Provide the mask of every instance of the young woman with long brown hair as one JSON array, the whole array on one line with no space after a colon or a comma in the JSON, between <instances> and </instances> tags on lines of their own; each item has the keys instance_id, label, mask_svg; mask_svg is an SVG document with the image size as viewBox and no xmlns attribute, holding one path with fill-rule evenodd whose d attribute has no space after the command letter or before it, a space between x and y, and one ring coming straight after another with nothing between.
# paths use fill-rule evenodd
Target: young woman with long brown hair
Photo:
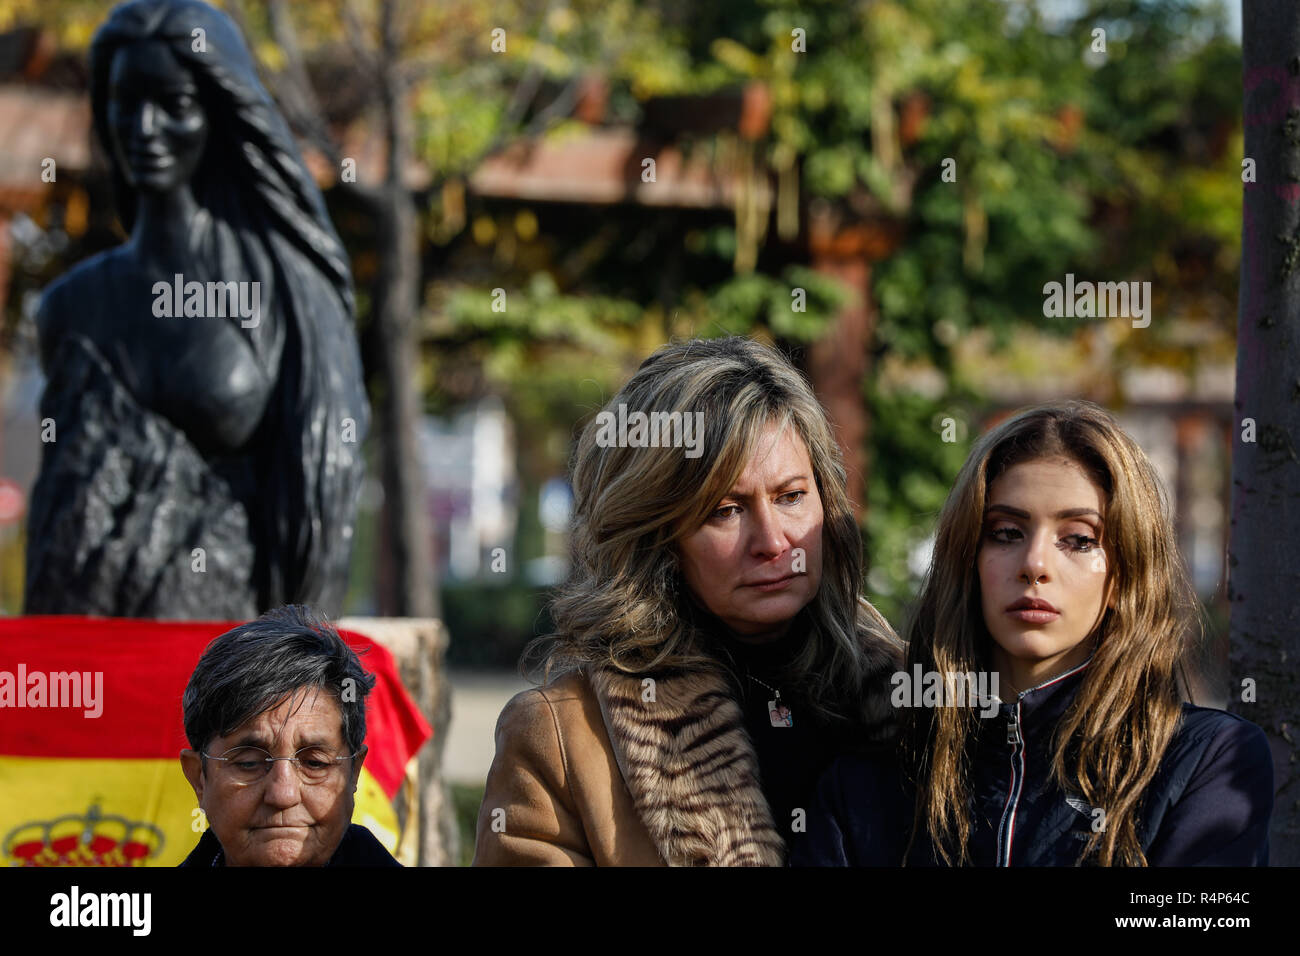
<instances>
[{"instance_id":1,"label":"young woman with long brown hair","mask_svg":"<svg viewBox=\"0 0 1300 956\"><path fill-rule=\"evenodd\" d=\"M1266 865L1273 765L1262 730L1240 716L1190 704L1183 668L1195 635L1196 599L1184 572L1156 473L1145 454L1104 409L1087 402L1062 402L1029 408L978 440L940 514L931 567L909 630L908 665L894 680L904 728L897 759L843 758L825 776L795 863L806 865ZM920 678L935 692L922 698L910 685Z\"/></svg>"}]
</instances>

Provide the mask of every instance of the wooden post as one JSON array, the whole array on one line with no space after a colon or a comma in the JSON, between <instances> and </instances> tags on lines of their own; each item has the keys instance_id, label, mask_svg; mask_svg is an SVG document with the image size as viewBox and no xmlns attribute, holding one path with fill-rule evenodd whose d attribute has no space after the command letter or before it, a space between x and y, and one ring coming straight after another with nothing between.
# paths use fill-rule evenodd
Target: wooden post
<instances>
[{"instance_id":1,"label":"wooden post","mask_svg":"<svg viewBox=\"0 0 1300 956\"><path fill-rule=\"evenodd\" d=\"M812 267L845 283L858 298L841 309L826 334L809 348L807 371L817 396L828 411L845 459L848 495L860 520L865 508L867 460L866 449L870 424L864 392L866 376L870 373L871 344L874 336L875 316L870 289L871 263L891 254L901 238L901 227L890 219L841 225L840 214L828 205L812 207L809 217L809 242Z\"/></svg>"}]
</instances>

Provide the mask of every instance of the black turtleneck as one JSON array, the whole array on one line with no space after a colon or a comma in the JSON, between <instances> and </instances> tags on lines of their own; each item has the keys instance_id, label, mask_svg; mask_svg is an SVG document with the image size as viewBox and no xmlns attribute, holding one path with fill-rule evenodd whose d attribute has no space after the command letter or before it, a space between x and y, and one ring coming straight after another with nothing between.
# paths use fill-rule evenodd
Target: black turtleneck
<instances>
[{"instance_id":1,"label":"black turtleneck","mask_svg":"<svg viewBox=\"0 0 1300 956\"><path fill-rule=\"evenodd\" d=\"M744 714L746 728L754 744L759 765L761 786L772 812L775 825L789 842L794 835L795 809L810 810L819 777L839 751L839 735L815 714L801 690L789 682L789 665L807 638L806 622L801 615L793 621L785 636L765 644L749 643L739 640L715 619L706 624L721 651L721 658L731 664L737 685L735 689ZM768 703L776 696L765 684L780 691L781 701L791 712L792 726L773 726Z\"/></svg>"}]
</instances>

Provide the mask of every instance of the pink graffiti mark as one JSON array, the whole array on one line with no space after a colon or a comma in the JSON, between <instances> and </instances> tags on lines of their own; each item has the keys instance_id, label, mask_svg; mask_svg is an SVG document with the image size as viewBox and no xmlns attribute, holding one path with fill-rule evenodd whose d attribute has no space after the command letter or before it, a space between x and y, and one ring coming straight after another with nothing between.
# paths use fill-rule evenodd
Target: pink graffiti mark
<instances>
[{"instance_id":1,"label":"pink graffiti mark","mask_svg":"<svg viewBox=\"0 0 1300 956\"><path fill-rule=\"evenodd\" d=\"M1270 317L1275 324L1280 317L1269 312L1278 305L1276 271L1280 258L1274 237L1263 234L1264 221L1257 203L1271 201L1264 198L1267 194L1258 191L1247 195L1242 210L1243 216L1237 357L1236 406L1240 417L1258 417L1259 403L1264 383L1261 376L1269 366L1270 342L1261 334L1265 317ZM1231 509L1234 520L1239 517L1238 510L1244 503L1241 495L1234 495Z\"/></svg>"},{"instance_id":2,"label":"pink graffiti mark","mask_svg":"<svg viewBox=\"0 0 1300 956\"><path fill-rule=\"evenodd\" d=\"M1292 76L1285 65L1258 66L1245 72L1243 79L1244 102L1248 105L1253 105L1251 93L1258 87L1269 82L1279 87L1274 101L1258 111L1245 113L1243 120L1245 127L1275 123L1281 120L1290 107L1300 107L1300 77Z\"/></svg>"},{"instance_id":3,"label":"pink graffiti mark","mask_svg":"<svg viewBox=\"0 0 1300 956\"><path fill-rule=\"evenodd\" d=\"M1300 183L1275 183L1272 187L1274 193L1277 198L1288 203L1295 203L1300 200ZM1255 189L1262 187L1265 183L1255 182L1245 182L1242 187L1246 194L1246 200L1249 201L1250 195Z\"/></svg>"}]
</instances>

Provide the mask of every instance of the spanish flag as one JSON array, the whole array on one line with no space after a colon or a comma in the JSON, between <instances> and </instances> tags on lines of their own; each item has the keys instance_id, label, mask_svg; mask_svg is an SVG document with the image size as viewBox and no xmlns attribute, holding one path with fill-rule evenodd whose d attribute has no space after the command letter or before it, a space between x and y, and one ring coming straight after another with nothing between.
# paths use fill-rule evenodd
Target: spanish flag
<instances>
[{"instance_id":1,"label":"spanish flag","mask_svg":"<svg viewBox=\"0 0 1300 956\"><path fill-rule=\"evenodd\" d=\"M182 723L182 695L195 665L209 641L241 622L184 622L62 616L0 617L0 866L175 866L192 850L206 824L180 768L179 752L188 745ZM432 731L400 683L393 657L387 649L359 633L339 631L377 681L367 700L367 755L352 820L366 827L396 856L402 839L394 803L413 757Z\"/></svg>"}]
</instances>

